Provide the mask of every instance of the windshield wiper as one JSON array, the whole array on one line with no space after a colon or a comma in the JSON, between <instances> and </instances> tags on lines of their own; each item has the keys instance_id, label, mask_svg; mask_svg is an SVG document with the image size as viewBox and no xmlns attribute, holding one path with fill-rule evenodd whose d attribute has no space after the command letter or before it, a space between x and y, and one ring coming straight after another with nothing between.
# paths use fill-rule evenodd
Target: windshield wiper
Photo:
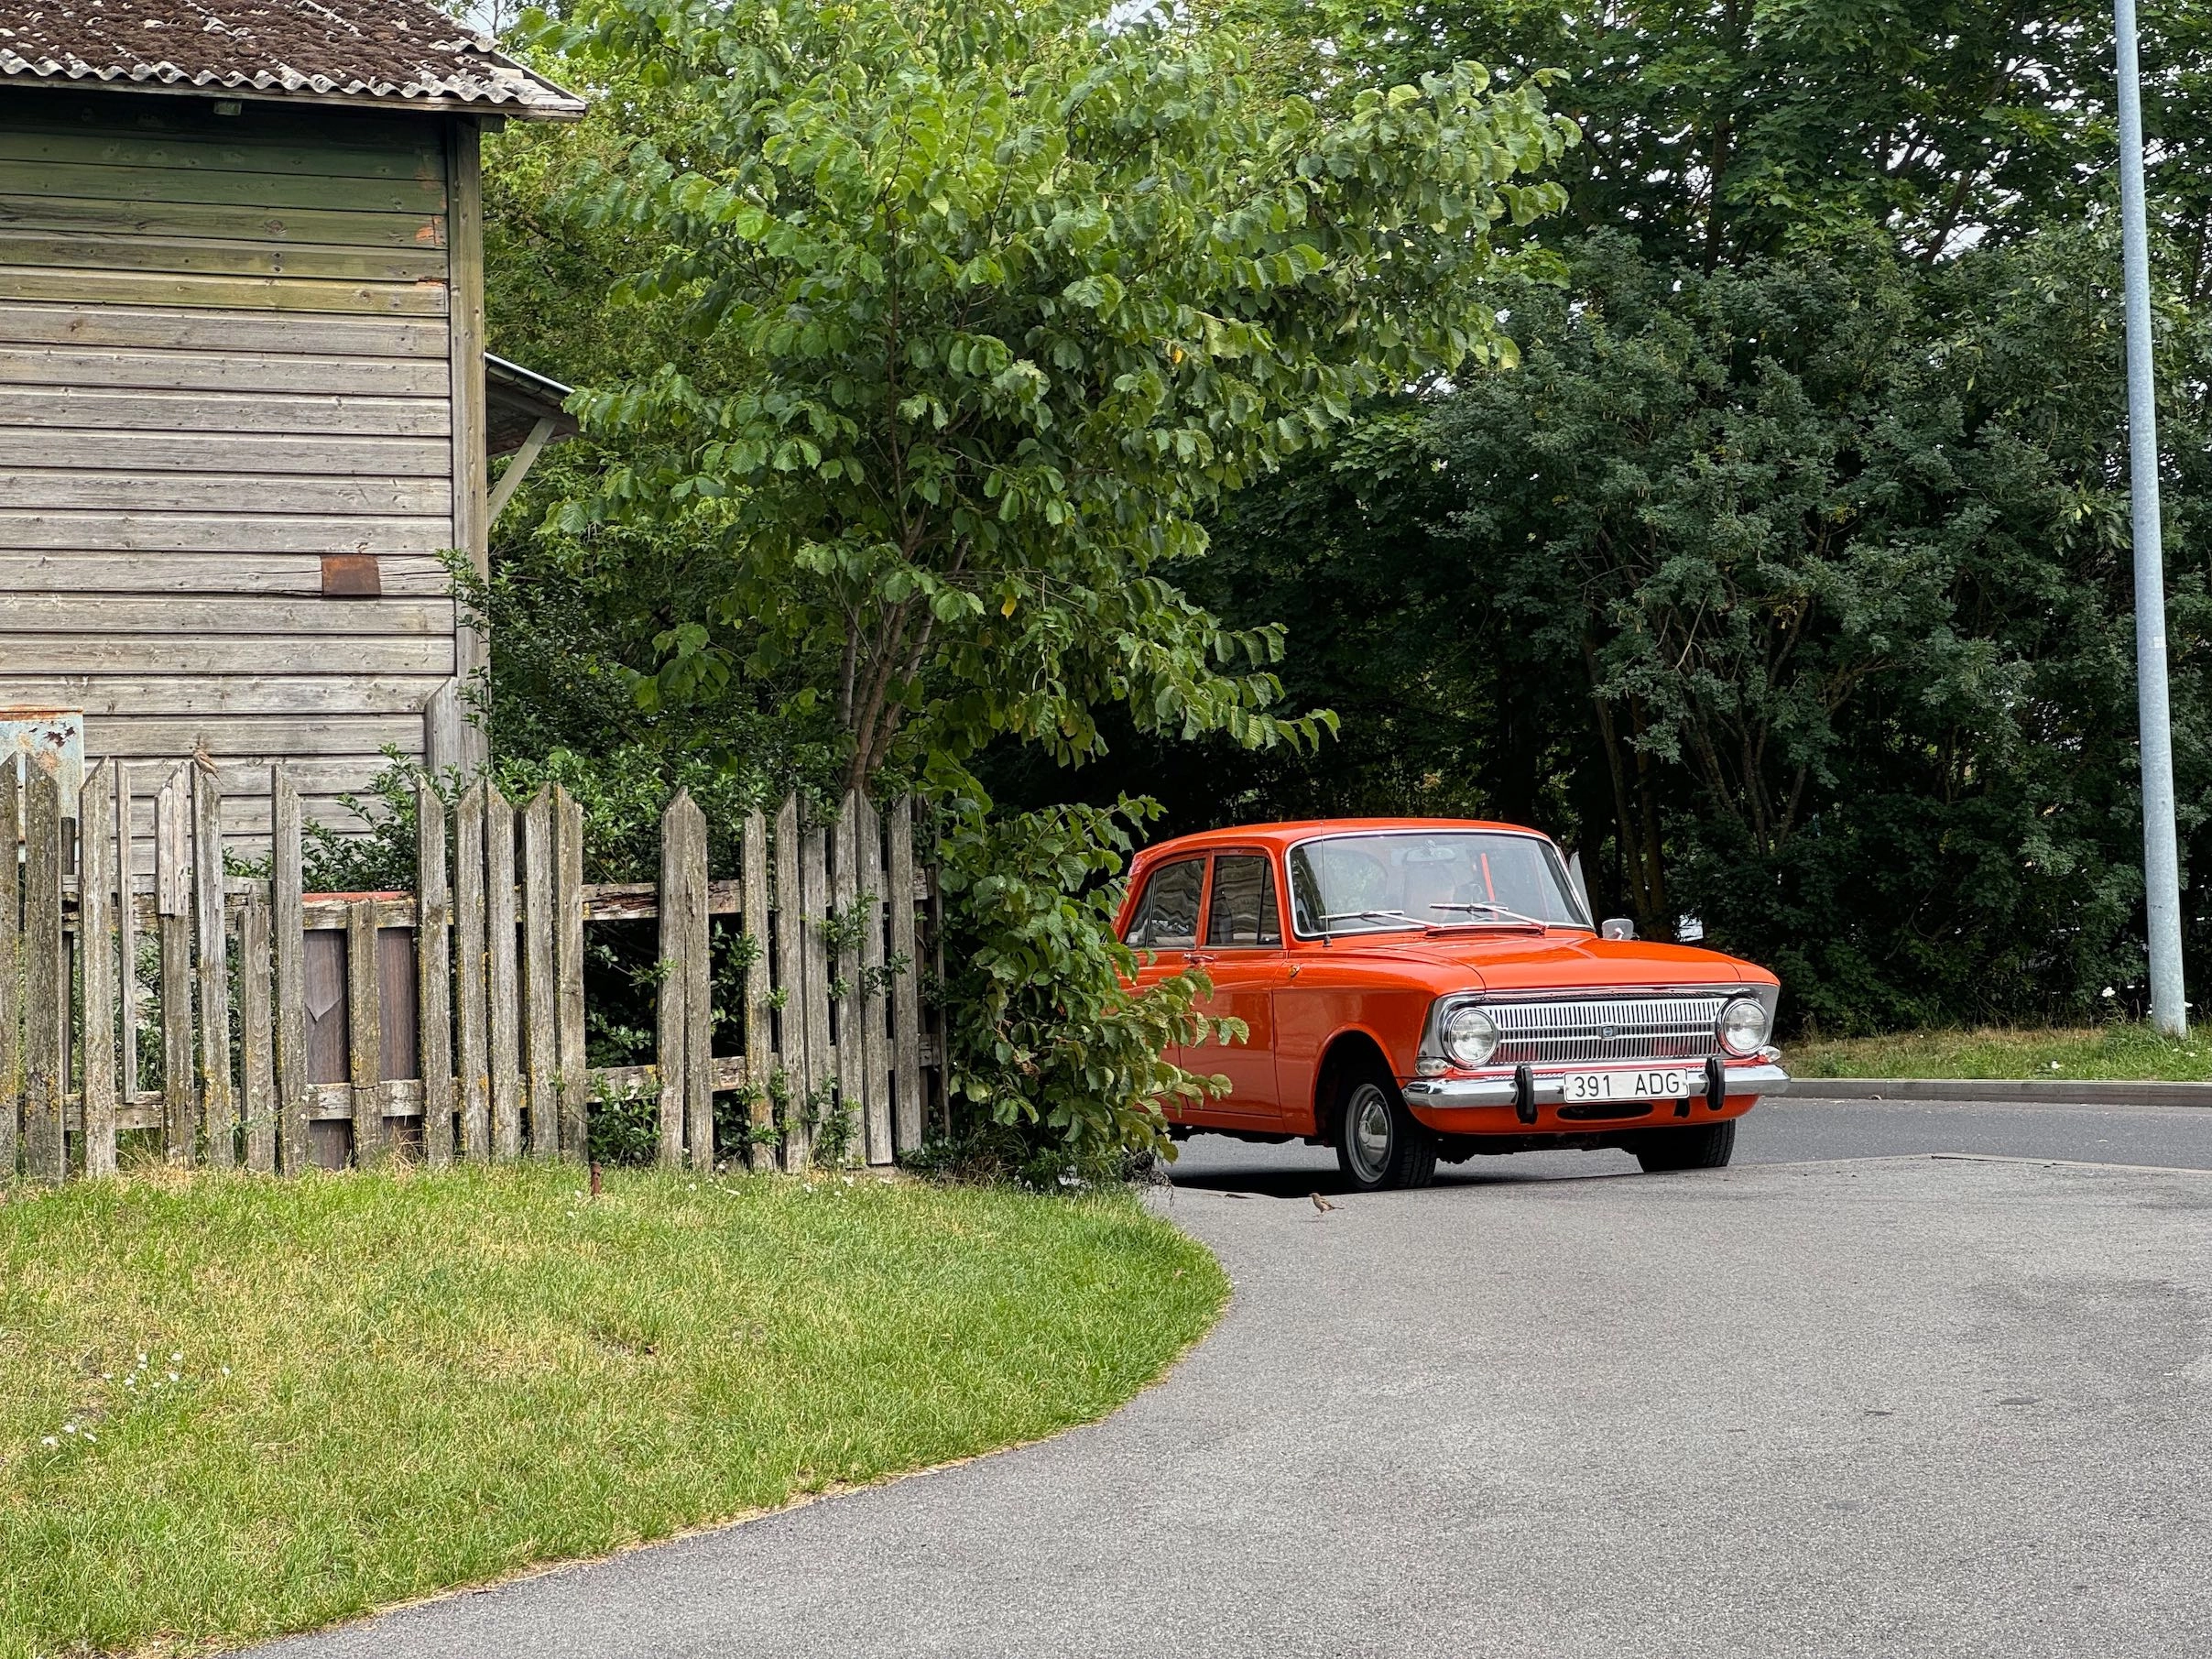
<instances>
[{"instance_id":1,"label":"windshield wiper","mask_svg":"<svg viewBox=\"0 0 2212 1659\"><path fill-rule=\"evenodd\" d=\"M1326 913L1321 919L1324 924L1344 920L1368 920L1374 919L1400 921L1411 926L1421 926L1424 924L1402 911L1368 909L1340 912Z\"/></svg>"},{"instance_id":2,"label":"windshield wiper","mask_svg":"<svg viewBox=\"0 0 2212 1659\"><path fill-rule=\"evenodd\" d=\"M1455 901L1452 902L1433 902L1426 907L1433 911L1457 911L1493 915L1510 922L1531 926L1547 933L1551 923L1495 903L1477 901Z\"/></svg>"}]
</instances>

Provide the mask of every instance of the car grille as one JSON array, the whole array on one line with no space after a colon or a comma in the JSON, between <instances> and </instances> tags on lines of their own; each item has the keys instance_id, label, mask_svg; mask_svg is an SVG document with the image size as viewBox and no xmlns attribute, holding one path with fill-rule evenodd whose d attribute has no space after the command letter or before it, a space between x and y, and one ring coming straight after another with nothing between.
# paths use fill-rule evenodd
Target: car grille
<instances>
[{"instance_id":1,"label":"car grille","mask_svg":"<svg viewBox=\"0 0 2212 1659\"><path fill-rule=\"evenodd\" d=\"M1707 994L1692 996L1486 1003L1503 1035L1491 1064L1554 1065L1576 1063L1703 1059L1721 1053L1715 1027L1727 996Z\"/></svg>"}]
</instances>

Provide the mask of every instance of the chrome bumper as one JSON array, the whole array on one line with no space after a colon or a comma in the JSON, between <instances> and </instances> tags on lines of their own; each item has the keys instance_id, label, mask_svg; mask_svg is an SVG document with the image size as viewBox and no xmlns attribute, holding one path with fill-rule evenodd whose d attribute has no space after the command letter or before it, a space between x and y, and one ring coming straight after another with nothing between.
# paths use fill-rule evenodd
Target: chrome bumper
<instances>
[{"instance_id":1,"label":"chrome bumper","mask_svg":"<svg viewBox=\"0 0 2212 1659\"><path fill-rule=\"evenodd\" d=\"M1403 1085L1403 1094L1411 1103L1447 1108L1515 1106L1516 1086L1512 1075L1478 1078L1416 1078ZM1779 1064L1764 1064L1753 1066L1727 1068L1727 1095L1770 1097L1787 1094L1792 1079ZM1564 1074L1535 1074L1532 1078L1535 1101L1540 1104L1564 1104L1565 1097ZM1672 1067L1656 1063L1636 1066L1611 1065L1575 1068L1574 1075L1598 1070L1627 1072L1663 1069L1691 1069L1688 1062ZM1702 1088L1692 1098L1702 1098Z\"/></svg>"}]
</instances>

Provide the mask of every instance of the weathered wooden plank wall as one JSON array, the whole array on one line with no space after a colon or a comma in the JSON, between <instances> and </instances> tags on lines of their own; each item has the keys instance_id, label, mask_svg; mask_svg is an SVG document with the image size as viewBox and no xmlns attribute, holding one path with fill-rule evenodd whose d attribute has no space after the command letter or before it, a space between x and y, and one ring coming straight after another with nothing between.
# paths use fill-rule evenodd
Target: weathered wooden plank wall
<instances>
[{"instance_id":1,"label":"weathered wooden plank wall","mask_svg":"<svg viewBox=\"0 0 2212 1659\"><path fill-rule=\"evenodd\" d=\"M388 748L425 753L424 708L460 666L443 548L481 544L481 317L450 300L480 269L474 158L456 155L458 128L429 119L252 104L221 116L207 101L107 94L12 92L0 120L0 705L83 708L88 759L210 757L224 828L257 852L273 832L267 760L296 756L306 813L332 827L359 827L337 798L365 789ZM150 872L157 845L150 792L122 788L129 868Z\"/></svg>"}]
</instances>

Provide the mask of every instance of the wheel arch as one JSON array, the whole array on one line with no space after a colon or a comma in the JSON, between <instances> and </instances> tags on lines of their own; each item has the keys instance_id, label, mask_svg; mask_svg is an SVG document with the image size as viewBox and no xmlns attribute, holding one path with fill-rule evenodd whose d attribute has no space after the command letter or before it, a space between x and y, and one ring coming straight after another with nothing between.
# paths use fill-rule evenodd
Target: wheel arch
<instances>
[{"instance_id":1,"label":"wheel arch","mask_svg":"<svg viewBox=\"0 0 2212 1659\"><path fill-rule=\"evenodd\" d=\"M1390 1078L1393 1087L1397 1087L1397 1077L1382 1042L1364 1028L1354 1027L1339 1031L1329 1039L1315 1071L1312 1107L1316 1133L1325 1140L1333 1136L1336 1097L1346 1072L1356 1067L1371 1067Z\"/></svg>"}]
</instances>

